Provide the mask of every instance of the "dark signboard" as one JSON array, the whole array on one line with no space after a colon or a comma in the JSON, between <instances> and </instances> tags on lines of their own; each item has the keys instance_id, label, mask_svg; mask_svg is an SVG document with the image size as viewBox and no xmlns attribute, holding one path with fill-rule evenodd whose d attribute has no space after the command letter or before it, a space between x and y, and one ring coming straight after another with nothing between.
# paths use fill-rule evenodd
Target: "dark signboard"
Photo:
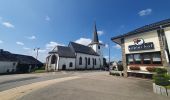
<instances>
[{"instance_id":1,"label":"dark signboard","mask_svg":"<svg viewBox=\"0 0 170 100\"><path fill-rule=\"evenodd\" d=\"M154 45L153 42L147 42L149 43L144 43L140 45L132 45L128 46L129 51L133 51L146 50L154 49Z\"/></svg>"}]
</instances>

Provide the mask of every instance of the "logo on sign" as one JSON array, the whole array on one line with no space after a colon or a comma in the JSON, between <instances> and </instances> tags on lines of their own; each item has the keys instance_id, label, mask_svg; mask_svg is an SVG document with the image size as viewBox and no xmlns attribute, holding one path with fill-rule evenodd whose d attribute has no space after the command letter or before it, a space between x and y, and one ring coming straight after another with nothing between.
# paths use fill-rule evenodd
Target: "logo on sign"
<instances>
[{"instance_id":1,"label":"logo on sign","mask_svg":"<svg viewBox=\"0 0 170 100\"><path fill-rule=\"evenodd\" d=\"M144 40L141 38L137 38L133 40L135 45L140 45L144 44Z\"/></svg>"},{"instance_id":2,"label":"logo on sign","mask_svg":"<svg viewBox=\"0 0 170 100\"><path fill-rule=\"evenodd\" d=\"M128 47L129 51L133 51L146 50L154 49L154 45L153 42L147 42L146 44L142 38L137 38L132 41L134 41L134 45L129 45Z\"/></svg>"}]
</instances>

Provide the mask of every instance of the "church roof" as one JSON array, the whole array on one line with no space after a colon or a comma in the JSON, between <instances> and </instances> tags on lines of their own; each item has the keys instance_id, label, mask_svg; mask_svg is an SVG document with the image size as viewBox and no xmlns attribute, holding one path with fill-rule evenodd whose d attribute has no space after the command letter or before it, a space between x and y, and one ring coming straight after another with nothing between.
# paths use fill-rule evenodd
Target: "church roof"
<instances>
[{"instance_id":1,"label":"church roof","mask_svg":"<svg viewBox=\"0 0 170 100\"><path fill-rule=\"evenodd\" d=\"M75 58L75 54L74 51L72 51L70 47L60 46L56 46L56 48L55 48L50 52L48 53L56 53L61 57Z\"/></svg>"},{"instance_id":2,"label":"church roof","mask_svg":"<svg viewBox=\"0 0 170 100\"><path fill-rule=\"evenodd\" d=\"M92 48L84 45L73 42L70 42L69 46L72 48L73 48L73 50L77 53L82 53L86 54L99 56L99 54L95 52Z\"/></svg>"}]
</instances>

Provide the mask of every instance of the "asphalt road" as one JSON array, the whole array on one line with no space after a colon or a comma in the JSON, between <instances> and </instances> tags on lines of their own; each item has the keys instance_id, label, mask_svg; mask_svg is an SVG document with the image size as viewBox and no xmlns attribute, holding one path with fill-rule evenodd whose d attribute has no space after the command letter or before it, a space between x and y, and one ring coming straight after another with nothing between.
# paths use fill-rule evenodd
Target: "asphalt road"
<instances>
[{"instance_id":1,"label":"asphalt road","mask_svg":"<svg viewBox=\"0 0 170 100\"><path fill-rule=\"evenodd\" d=\"M41 81L43 82L43 81L55 79L65 78L73 76L79 76L80 78L67 81L51 84L42 88L36 90L22 96L19 100L169 100L170 98L164 96L158 95L153 93L152 88L152 81L150 80L141 79L133 78L129 78L117 77L108 75L108 72L97 71L93 71L91 72L87 71L83 72L82 71L80 72L58 72L54 73L36 74L26 74L20 75L4 76L0 76L0 90L2 91L27 84L34 83Z\"/></svg>"}]
</instances>

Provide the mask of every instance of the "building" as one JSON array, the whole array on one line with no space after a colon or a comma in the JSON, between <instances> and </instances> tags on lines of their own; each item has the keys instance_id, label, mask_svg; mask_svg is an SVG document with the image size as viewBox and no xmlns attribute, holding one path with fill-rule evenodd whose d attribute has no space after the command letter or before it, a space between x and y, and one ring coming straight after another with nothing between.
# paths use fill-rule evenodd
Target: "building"
<instances>
[{"instance_id":1,"label":"building","mask_svg":"<svg viewBox=\"0 0 170 100\"><path fill-rule=\"evenodd\" d=\"M48 57L46 59L46 70L49 71L67 70L76 70L93 69L100 69L103 65L102 45L99 41L96 26L96 24L94 28L93 38L92 42L87 46L72 42L70 42L68 46L57 46L51 51L49 53Z\"/></svg>"},{"instance_id":2,"label":"building","mask_svg":"<svg viewBox=\"0 0 170 100\"><path fill-rule=\"evenodd\" d=\"M7 51L5 51L1 49L0 50L0 71L1 75L3 73L22 73L29 72L35 68L36 66L41 67L44 65L39 61L34 58L35 57L30 56L17 54L13 54Z\"/></svg>"},{"instance_id":3,"label":"building","mask_svg":"<svg viewBox=\"0 0 170 100\"><path fill-rule=\"evenodd\" d=\"M125 70L124 71L125 76L127 76L130 74L136 74L149 75L153 73L147 69L151 68L164 67L168 69L169 70L170 69L169 65L170 55L169 51L170 49L170 19L166 19L166 20L161 21L147 25L144 26L127 33L122 35L116 36L111 38L112 41L120 45L121 45L122 53L122 57L123 65Z\"/></svg>"}]
</instances>

